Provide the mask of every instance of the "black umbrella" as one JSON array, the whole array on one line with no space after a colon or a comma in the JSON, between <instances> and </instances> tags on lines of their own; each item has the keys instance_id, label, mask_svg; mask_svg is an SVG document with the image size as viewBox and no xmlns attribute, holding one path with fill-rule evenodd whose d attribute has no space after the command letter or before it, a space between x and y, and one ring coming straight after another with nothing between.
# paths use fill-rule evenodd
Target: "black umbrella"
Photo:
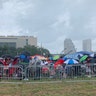
<instances>
[{"instance_id":1,"label":"black umbrella","mask_svg":"<svg viewBox=\"0 0 96 96\"><path fill-rule=\"evenodd\" d=\"M14 59L14 57L9 54L5 54L0 57L5 58L10 58Z\"/></svg>"},{"instance_id":2,"label":"black umbrella","mask_svg":"<svg viewBox=\"0 0 96 96\"><path fill-rule=\"evenodd\" d=\"M26 51L23 51L21 54L28 56L30 56L30 52Z\"/></svg>"}]
</instances>

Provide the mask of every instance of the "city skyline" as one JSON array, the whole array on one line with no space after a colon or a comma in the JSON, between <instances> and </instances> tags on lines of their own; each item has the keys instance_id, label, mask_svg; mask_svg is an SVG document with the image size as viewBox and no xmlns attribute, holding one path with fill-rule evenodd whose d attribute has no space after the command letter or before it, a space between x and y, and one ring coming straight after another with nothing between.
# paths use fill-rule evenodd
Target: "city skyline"
<instances>
[{"instance_id":1,"label":"city skyline","mask_svg":"<svg viewBox=\"0 0 96 96\"><path fill-rule=\"evenodd\" d=\"M68 53L75 53L76 50L76 52L81 51L87 51L92 52L93 51L92 48L92 40L90 39L86 39L82 40L81 47L82 45L82 49L81 50L77 50L77 47L70 38L66 38L64 41L64 50L65 54Z\"/></svg>"}]
</instances>

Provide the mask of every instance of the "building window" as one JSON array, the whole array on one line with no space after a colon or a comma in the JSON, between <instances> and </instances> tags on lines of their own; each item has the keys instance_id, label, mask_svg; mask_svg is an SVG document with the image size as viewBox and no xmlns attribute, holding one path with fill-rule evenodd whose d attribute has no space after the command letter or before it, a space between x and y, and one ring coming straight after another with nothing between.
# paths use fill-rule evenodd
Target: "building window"
<instances>
[{"instance_id":1,"label":"building window","mask_svg":"<svg viewBox=\"0 0 96 96\"><path fill-rule=\"evenodd\" d=\"M26 45L28 45L28 39L26 39Z\"/></svg>"},{"instance_id":2,"label":"building window","mask_svg":"<svg viewBox=\"0 0 96 96\"><path fill-rule=\"evenodd\" d=\"M16 42L0 42L0 46L2 47L6 46L11 47L15 47L16 49Z\"/></svg>"}]
</instances>

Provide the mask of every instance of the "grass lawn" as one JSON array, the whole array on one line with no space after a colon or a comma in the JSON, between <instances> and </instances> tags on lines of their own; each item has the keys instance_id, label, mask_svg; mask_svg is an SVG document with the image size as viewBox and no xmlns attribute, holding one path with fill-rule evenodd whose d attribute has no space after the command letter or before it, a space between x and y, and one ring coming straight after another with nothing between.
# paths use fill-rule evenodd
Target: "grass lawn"
<instances>
[{"instance_id":1,"label":"grass lawn","mask_svg":"<svg viewBox=\"0 0 96 96\"><path fill-rule=\"evenodd\" d=\"M3 83L3 85L1 82L0 87L0 96L96 96L96 82L68 82L62 81L64 82L50 83L41 83L43 82L39 83L27 83L23 82L19 84L12 83L12 84Z\"/></svg>"}]
</instances>

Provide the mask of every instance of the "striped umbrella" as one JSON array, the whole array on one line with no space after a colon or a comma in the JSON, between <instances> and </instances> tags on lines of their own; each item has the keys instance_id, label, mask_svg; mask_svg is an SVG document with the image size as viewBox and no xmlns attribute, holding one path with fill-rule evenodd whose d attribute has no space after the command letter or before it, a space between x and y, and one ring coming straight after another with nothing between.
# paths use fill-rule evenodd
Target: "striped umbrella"
<instances>
[{"instance_id":1,"label":"striped umbrella","mask_svg":"<svg viewBox=\"0 0 96 96\"><path fill-rule=\"evenodd\" d=\"M63 63L70 65L79 63L77 60L73 59L68 59Z\"/></svg>"}]
</instances>

